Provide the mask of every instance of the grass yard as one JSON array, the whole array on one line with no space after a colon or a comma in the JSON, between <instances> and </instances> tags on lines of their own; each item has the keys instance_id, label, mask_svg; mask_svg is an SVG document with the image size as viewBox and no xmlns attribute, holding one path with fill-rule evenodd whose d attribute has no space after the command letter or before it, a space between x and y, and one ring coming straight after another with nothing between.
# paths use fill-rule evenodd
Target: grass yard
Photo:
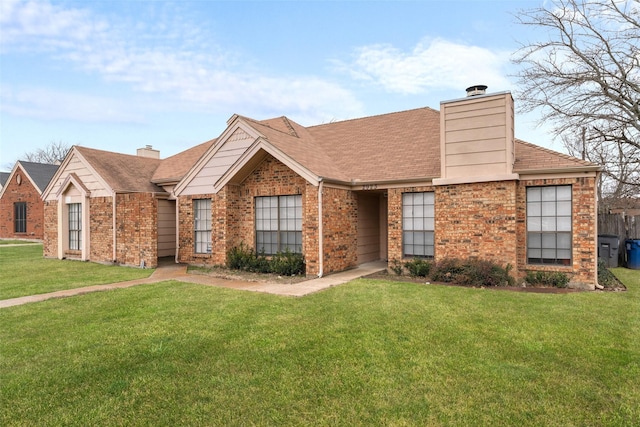
<instances>
[{"instance_id":1,"label":"grass yard","mask_svg":"<svg viewBox=\"0 0 640 427\"><path fill-rule=\"evenodd\" d=\"M380 425L601 426L640 426L640 271L615 270L630 291L578 293L555 295L475 289L361 279L300 299L173 282L169 282L0 309L0 426L81 426L270 425L359 426Z\"/></svg>"},{"instance_id":2,"label":"grass yard","mask_svg":"<svg viewBox=\"0 0 640 427\"><path fill-rule=\"evenodd\" d=\"M6 299L86 286L119 282L148 277L154 271L126 267L112 266L86 262L50 259L44 259L42 245L23 245L11 247L0 247L0 299Z\"/></svg>"}]
</instances>

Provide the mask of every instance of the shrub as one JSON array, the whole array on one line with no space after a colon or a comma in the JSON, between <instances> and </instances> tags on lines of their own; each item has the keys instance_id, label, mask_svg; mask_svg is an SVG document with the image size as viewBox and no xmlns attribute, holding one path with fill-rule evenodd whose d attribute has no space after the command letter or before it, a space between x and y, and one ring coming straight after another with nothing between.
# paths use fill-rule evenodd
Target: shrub
<instances>
[{"instance_id":1,"label":"shrub","mask_svg":"<svg viewBox=\"0 0 640 427\"><path fill-rule=\"evenodd\" d=\"M534 285L541 285L562 288L566 288L570 280L568 276L564 273L560 272L538 271L528 271L524 280L528 283Z\"/></svg>"},{"instance_id":2,"label":"shrub","mask_svg":"<svg viewBox=\"0 0 640 427\"><path fill-rule=\"evenodd\" d=\"M227 254L227 267L231 269L241 270L245 271L249 271L249 267L255 263L256 254L252 249L242 243L241 242L240 246L235 246L230 249Z\"/></svg>"},{"instance_id":3,"label":"shrub","mask_svg":"<svg viewBox=\"0 0 640 427\"><path fill-rule=\"evenodd\" d=\"M469 286L510 286L516 281L508 274L512 267L509 264L505 269L491 261L476 259L463 260L455 258L447 258L437 263L431 276L434 281L439 281Z\"/></svg>"},{"instance_id":4,"label":"shrub","mask_svg":"<svg viewBox=\"0 0 640 427\"><path fill-rule=\"evenodd\" d=\"M305 273L305 266L303 254L293 253L287 248L284 252L279 252L273 256L269 263L271 272L285 276L292 276Z\"/></svg>"},{"instance_id":5,"label":"shrub","mask_svg":"<svg viewBox=\"0 0 640 427\"><path fill-rule=\"evenodd\" d=\"M431 275L432 280L448 283L460 283L460 276L464 271L464 266L462 260L455 258L445 258L435 264L435 268Z\"/></svg>"},{"instance_id":6,"label":"shrub","mask_svg":"<svg viewBox=\"0 0 640 427\"><path fill-rule=\"evenodd\" d=\"M401 276L403 273L403 266L401 262L397 260L392 260L394 261L391 261L389 269L390 268L396 275Z\"/></svg>"},{"instance_id":7,"label":"shrub","mask_svg":"<svg viewBox=\"0 0 640 427\"><path fill-rule=\"evenodd\" d=\"M431 262L420 258L415 258L414 260L408 261L404 263L404 267L408 270L411 277L426 277L429 275L431 267Z\"/></svg>"},{"instance_id":8,"label":"shrub","mask_svg":"<svg viewBox=\"0 0 640 427\"><path fill-rule=\"evenodd\" d=\"M618 288L622 287L620 282L607 267L606 261L602 260L603 259L598 259L598 278L597 280L600 285L606 288Z\"/></svg>"},{"instance_id":9,"label":"shrub","mask_svg":"<svg viewBox=\"0 0 640 427\"><path fill-rule=\"evenodd\" d=\"M276 273L282 275L291 275L304 274L305 270L305 264L303 255L294 253L287 249L285 252L279 252L269 259L262 251L256 255L255 251L243 243L239 246L233 247L228 251L226 264L228 268L237 270L260 273Z\"/></svg>"}]
</instances>

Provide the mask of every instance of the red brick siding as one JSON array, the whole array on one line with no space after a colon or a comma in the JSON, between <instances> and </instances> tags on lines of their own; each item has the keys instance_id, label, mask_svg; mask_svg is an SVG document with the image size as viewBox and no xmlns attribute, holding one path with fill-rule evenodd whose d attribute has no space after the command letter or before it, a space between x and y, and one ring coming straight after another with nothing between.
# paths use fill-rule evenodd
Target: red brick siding
<instances>
[{"instance_id":1,"label":"red brick siding","mask_svg":"<svg viewBox=\"0 0 640 427\"><path fill-rule=\"evenodd\" d=\"M224 256L220 261L218 257L221 251L225 255L224 245L225 247L224 229L221 225L225 223L224 204L225 206L224 197L220 201L218 196L210 194L205 195L189 196L180 197L177 204L179 219L179 241L178 258L180 262L201 265L220 265L224 264ZM193 201L199 199L212 199L212 254L196 254L194 251L194 224Z\"/></svg>"},{"instance_id":2,"label":"red brick siding","mask_svg":"<svg viewBox=\"0 0 640 427\"><path fill-rule=\"evenodd\" d=\"M13 175L11 180L6 182L3 196L0 200L0 238L44 239L44 203L40 197L40 193L27 177L26 173L19 167ZM15 233L14 218L14 202L25 202L27 209L26 233ZM23 177L20 185L16 182L16 178L19 173Z\"/></svg>"},{"instance_id":3,"label":"red brick siding","mask_svg":"<svg viewBox=\"0 0 640 427\"><path fill-rule=\"evenodd\" d=\"M560 271L569 275L573 284L590 288L597 282L597 234L596 193L596 179L591 177L583 178L542 179L523 181L519 182L517 188L517 219L518 239L517 243L518 251L518 268L522 277L528 271ZM526 187L531 186L544 186L547 185L572 185L572 245L573 249L571 266L532 265L527 264L526 253Z\"/></svg>"},{"instance_id":4,"label":"red brick siding","mask_svg":"<svg viewBox=\"0 0 640 427\"><path fill-rule=\"evenodd\" d=\"M58 258L58 201L50 201L45 203L44 204L44 226L43 249L44 257L51 258Z\"/></svg>"},{"instance_id":5,"label":"red brick siding","mask_svg":"<svg viewBox=\"0 0 640 427\"><path fill-rule=\"evenodd\" d=\"M353 191L324 187L322 196L323 206L323 240L324 247L323 274L344 270L357 264L357 196Z\"/></svg>"},{"instance_id":6,"label":"red brick siding","mask_svg":"<svg viewBox=\"0 0 640 427\"><path fill-rule=\"evenodd\" d=\"M116 238L117 242L116 263L134 266L139 266L143 259L146 267L152 268L157 266L157 200L149 193L133 193L129 194L116 194ZM113 257L105 251L100 253L101 259L96 261L108 261Z\"/></svg>"},{"instance_id":7,"label":"red brick siding","mask_svg":"<svg viewBox=\"0 0 640 427\"><path fill-rule=\"evenodd\" d=\"M503 181L452 185L437 187L435 197L435 252L437 258L479 258L490 261L502 266L510 265L513 269L517 266L516 248L517 244L516 233L516 181Z\"/></svg>"},{"instance_id":8,"label":"red brick siding","mask_svg":"<svg viewBox=\"0 0 640 427\"><path fill-rule=\"evenodd\" d=\"M313 186L282 163L272 157L267 157L240 185L229 184L215 195L211 194L191 196L181 196L178 201L179 217L179 262L198 264L220 265L225 263L228 250L242 243L255 250L255 197L262 196L293 195L298 194L302 195L303 223L303 250L307 264L307 275L318 275L317 187ZM205 255L193 253L193 199L212 198L212 255Z\"/></svg>"},{"instance_id":9,"label":"red brick siding","mask_svg":"<svg viewBox=\"0 0 640 427\"><path fill-rule=\"evenodd\" d=\"M597 279L596 260L597 256L596 237L597 229L595 178L550 179L464 184L436 187L409 187L388 190L388 247L389 261L402 260L402 192L435 191L435 261L448 257L466 258L473 257L490 260L502 266L511 265L513 276L523 278L527 271L537 270L566 272L570 277L573 283L591 288ZM573 262L571 266L552 266L528 265L526 261L526 186L561 185L572 184L573 198Z\"/></svg>"},{"instance_id":10,"label":"red brick siding","mask_svg":"<svg viewBox=\"0 0 640 427\"><path fill-rule=\"evenodd\" d=\"M302 223L302 251L307 262L307 275L318 275L317 262L317 189L285 165L269 155L235 190L235 196L228 201L231 206L230 210L231 230L235 245L243 242L255 249L255 197L264 196L295 195L301 195L303 216ZM314 210L316 214L310 215Z\"/></svg>"},{"instance_id":11,"label":"red brick siding","mask_svg":"<svg viewBox=\"0 0 640 427\"><path fill-rule=\"evenodd\" d=\"M113 210L112 197L97 197L89 199L90 227L90 237L89 260L96 262L113 262Z\"/></svg>"}]
</instances>

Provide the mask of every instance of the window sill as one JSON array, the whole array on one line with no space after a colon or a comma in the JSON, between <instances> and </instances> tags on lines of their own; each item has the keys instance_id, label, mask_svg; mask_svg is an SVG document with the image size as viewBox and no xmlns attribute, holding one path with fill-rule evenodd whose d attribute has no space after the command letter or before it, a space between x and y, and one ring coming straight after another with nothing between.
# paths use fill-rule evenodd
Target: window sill
<instances>
[{"instance_id":1,"label":"window sill","mask_svg":"<svg viewBox=\"0 0 640 427\"><path fill-rule=\"evenodd\" d=\"M551 269L556 270L570 270L574 269L572 264L567 265L563 264L531 264L527 263L525 266L525 269L530 270L547 270Z\"/></svg>"}]
</instances>

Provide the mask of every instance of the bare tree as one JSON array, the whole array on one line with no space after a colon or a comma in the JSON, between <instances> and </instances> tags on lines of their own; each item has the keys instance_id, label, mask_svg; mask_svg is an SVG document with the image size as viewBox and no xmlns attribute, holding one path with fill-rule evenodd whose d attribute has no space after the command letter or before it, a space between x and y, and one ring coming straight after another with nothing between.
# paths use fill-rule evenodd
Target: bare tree
<instances>
[{"instance_id":1,"label":"bare tree","mask_svg":"<svg viewBox=\"0 0 640 427\"><path fill-rule=\"evenodd\" d=\"M546 40L531 42L522 46L514 58L514 62L522 67L518 73L520 109L525 112L542 110L541 123L551 123L556 136L560 136L570 153L603 165L602 196L621 197L640 194L640 0L554 0L546 7L521 11L516 17L519 23L537 27L549 36Z\"/></svg>"},{"instance_id":2,"label":"bare tree","mask_svg":"<svg viewBox=\"0 0 640 427\"><path fill-rule=\"evenodd\" d=\"M38 163L54 164L62 162L67 153L71 149L71 145L60 141L56 142L52 142L44 148L41 148L31 152L26 153L22 156L22 160Z\"/></svg>"}]
</instances>

